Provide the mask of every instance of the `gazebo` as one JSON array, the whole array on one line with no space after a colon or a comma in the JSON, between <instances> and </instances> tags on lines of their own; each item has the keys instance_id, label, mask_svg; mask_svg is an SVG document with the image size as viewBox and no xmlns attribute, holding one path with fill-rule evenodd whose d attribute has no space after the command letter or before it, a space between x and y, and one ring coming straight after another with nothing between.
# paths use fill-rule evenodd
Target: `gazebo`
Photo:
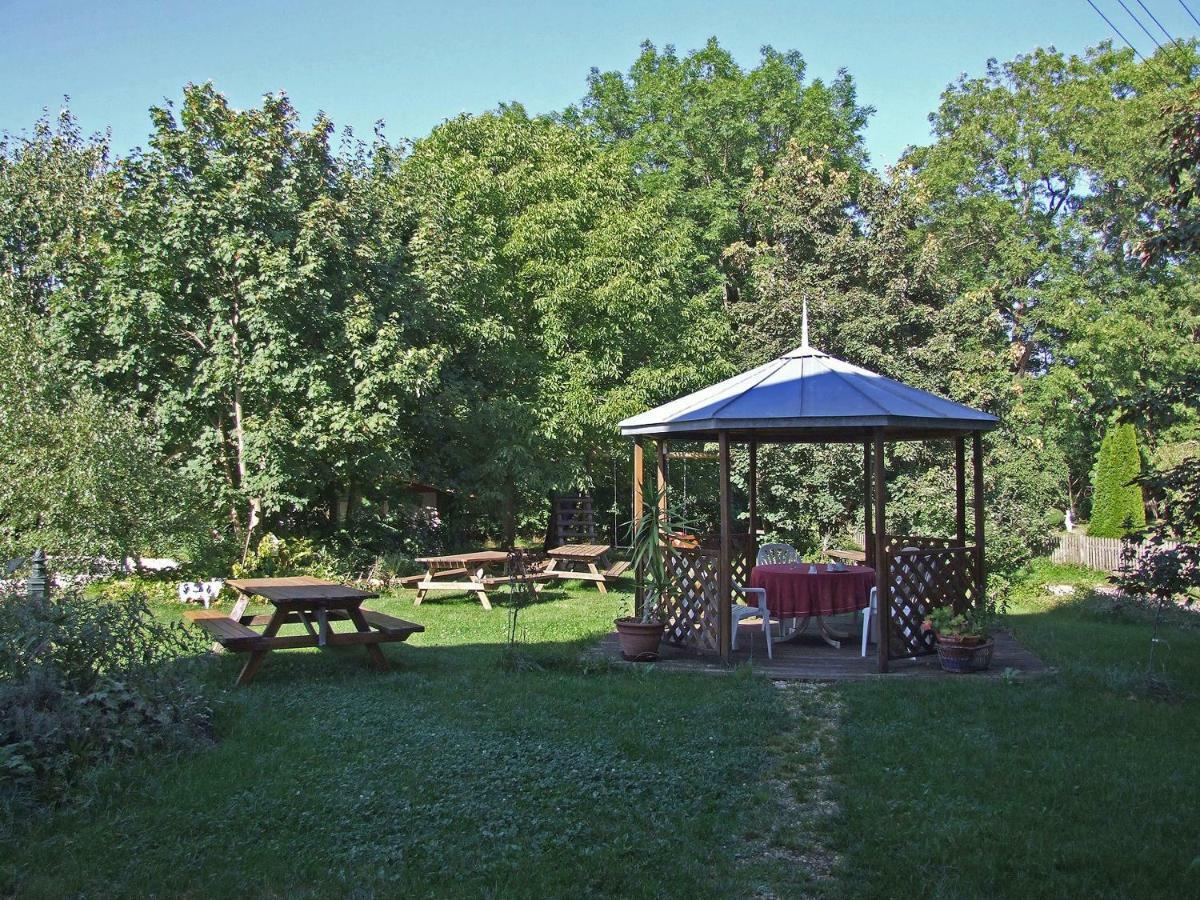
<instances>
[{"instance_id":1,"label":"gazebo","mask_svg":"<svg viewBox=\"0 0 1200 900\"><path fill-rule=\"evenodd\" d=\"M802 346L770 362L620 422L621 433L634 439L634 510L642 508L646 440L657 442L657 480L665 509L668 445L671 440L714 442L718 445L720 524L718 545L670 552L678 589L663 611L667 620L666 641L731 658L733 583L744 583L757 555L758 513L757 448L764 443L854 443L863 446L863 497L866 562L876 570L879 615L878 670L886 673L891 660L933 652L932 637L922 632L920 625L930 609L950 605L959 610L983 604L985 586L982 433L997 427L998 418L850 364L809 346L806 327ZM888 534L883 449L888 442L952 440L955 460L955 536L946 538ZM748 533L734 533L730 483L730 447L741 444L748 447ZM967 531L966 438L972 443L973 530ZM638 605L644 598L639 572Z\"/></svg>"}]
</instances>

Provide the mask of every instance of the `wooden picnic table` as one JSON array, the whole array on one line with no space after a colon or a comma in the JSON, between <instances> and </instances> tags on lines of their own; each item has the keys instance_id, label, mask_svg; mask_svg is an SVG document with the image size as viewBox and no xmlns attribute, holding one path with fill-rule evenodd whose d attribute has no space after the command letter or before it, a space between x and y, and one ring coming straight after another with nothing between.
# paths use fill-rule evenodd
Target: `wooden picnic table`
<instances>
[{"instance_id":1,"label":"wooden picnic table","mask_svg":"<svg viewBox=\"0 0 1200 900\"><path fill-rule=\"evenodd\" d=\"M606 557L611 549L611 545L589 544L566 544L548 551L549 563L545 571L562 580L577 580L595 583L600 593L607 593L607 583L609 579L617 577L628 568L628 564L623 562L609 568ZM607 570L602 572L598 566L604 565Z\"/></svg>"},{"instance_id":2,"label":"wooden picnic table","mask_svg":"<svg viewBox=\"0 0 1200 900\"><path fill-rule=\"evenodd\" d=\"M509 554L503 551L477 551L472 552L420 558L416 560L428 568L425 574L414 586L418 589L413 605L419 605L431 591L466 591L475 595L485 610L492 610L487 591L491 588L511 584L517 580L516 576L488 574L489 570L506 564ZM550 580L557 576L540 572L525 578L534 582L534 592L540 591L543 581Z\"/></svg>"},{"instance_id":3,"label":"wooden picnic table","mask_svg":"<svg viewBox=\"0 0 1200 900\"><path fill-rule=\"evenodd\" d=\"M423 626L362 607L363 601L378 594L337 583L305 576L281 578L233 579L225 582L240 594L229 616L217 610L208 609L185 613L185 617L206 630L226 649L250 654L235 683L239 685L249 684L269 651L288 648L363 645L374 668L386 670L387 661L378 645L383 642L404 641L413 633L424 631ZM252 597L264 599L275 608L270 615L246 615L245 610ZM306 634L277 636L285 624L303 624ZM356 630L339 632L333 630L330 623L335 621L350 621ZM253 630L254 626L265 626L261 632Z\"/></svg>"}]
</instances>

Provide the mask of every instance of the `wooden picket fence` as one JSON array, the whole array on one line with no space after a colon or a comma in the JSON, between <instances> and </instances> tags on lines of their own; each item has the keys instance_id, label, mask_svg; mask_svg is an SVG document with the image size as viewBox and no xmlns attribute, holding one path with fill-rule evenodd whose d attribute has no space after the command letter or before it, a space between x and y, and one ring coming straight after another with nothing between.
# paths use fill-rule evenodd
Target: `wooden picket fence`
<instances>
[{"instance_id":1,"label":"wooden picket fence","mask_svg":"<svg viewBox=\"0 0 1200 900\"><path fill-rule=\"evenodd\" d=\"M1082 565L1099 571L1118 572L1131 561L1126 552L1133 553L1139 558L1150 549L1150 545L1113 538L1092 537L1081 533L1069 533L1060 535L1058 544L1051 556L1053 562L1058 563ZM1163 549L1171 550L1175 546L1169 543L1162 545Z\"/></svg>"}]
</instances>

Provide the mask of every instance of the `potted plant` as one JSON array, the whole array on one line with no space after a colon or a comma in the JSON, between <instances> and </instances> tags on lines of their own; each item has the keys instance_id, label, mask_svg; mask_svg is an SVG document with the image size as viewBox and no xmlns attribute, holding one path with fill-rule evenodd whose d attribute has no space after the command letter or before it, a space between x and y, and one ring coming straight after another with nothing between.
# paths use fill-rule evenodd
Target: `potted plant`
<instances>
[{"instance_id":1,"label":"potted plant","mask_svg":"<svg viewBox=\"0 0 1200 900\"><path fill-rule=\"evenodd\" d=\"M937 642L937 650L940 664L945 671L960 673L986 670L990 664L994 642L989 636L990 617L985 611L971 611L956 614L952 607L941 607L932 611L924 621L922 627L925 632L932 632Z\"/></svg>"},{"instance_id":2,"label":"potted plant","mask_svg":"<svg viewBox=\"0 0 1200 900\"><path fill-rule=\"evenodd\" d=\"M641 613L615 619L623 657L631 661L657 661L665 622L660 616L661 602L671 588L668 562L673 532L686 531L687 527L669 508L665 513L660 507L660 494L656 484L646 484L641 510L636 510L630 526L631 561L642 578L643 596Z\"/></svg>"}]
</instances>

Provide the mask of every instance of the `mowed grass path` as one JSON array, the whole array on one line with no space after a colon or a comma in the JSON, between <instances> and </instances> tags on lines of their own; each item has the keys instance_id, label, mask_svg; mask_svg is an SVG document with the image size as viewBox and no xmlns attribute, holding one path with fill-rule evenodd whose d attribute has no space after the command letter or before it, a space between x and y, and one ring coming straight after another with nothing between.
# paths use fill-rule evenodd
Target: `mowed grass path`
<instances>
[{"instance_id":1,"label":"mowed grass path","mask_svg":"<svg viewBox=\"0 0 1200 900\"><path fill-rule=\"evenodd\" d=\"M220 697L219 743L178 759L151 759L103 777L84 804L48 816L0 847L0 892L32 896L88 895L419 896L750 896L931 897L1200 896L1200 764L1200 630L1171 627L1166 655L1172 699L1149 699L1140 688L1150 630L1142 616L1112 611L1108 601L1050 598L1043 583L1097 580L1082 571L1040 567L1019 591L1011 626L1061 674L1031 681L889 679L835 686L778 688L744 670L725 678L579 666L578 651L608 631L628 596L601 597L589 588L552 591L522 614L523 650L536 666L501 668L507 614L449 594L414 610L410 592L375 604L429 627L406 646L386 648L397 669L383 676L370 671L357 651L274 653L248 690L226 690L241 661L213 660L208 673ZM814 880L807 870L817 858L833 862L833 880Z\"/></svg>"}]
</instances>

